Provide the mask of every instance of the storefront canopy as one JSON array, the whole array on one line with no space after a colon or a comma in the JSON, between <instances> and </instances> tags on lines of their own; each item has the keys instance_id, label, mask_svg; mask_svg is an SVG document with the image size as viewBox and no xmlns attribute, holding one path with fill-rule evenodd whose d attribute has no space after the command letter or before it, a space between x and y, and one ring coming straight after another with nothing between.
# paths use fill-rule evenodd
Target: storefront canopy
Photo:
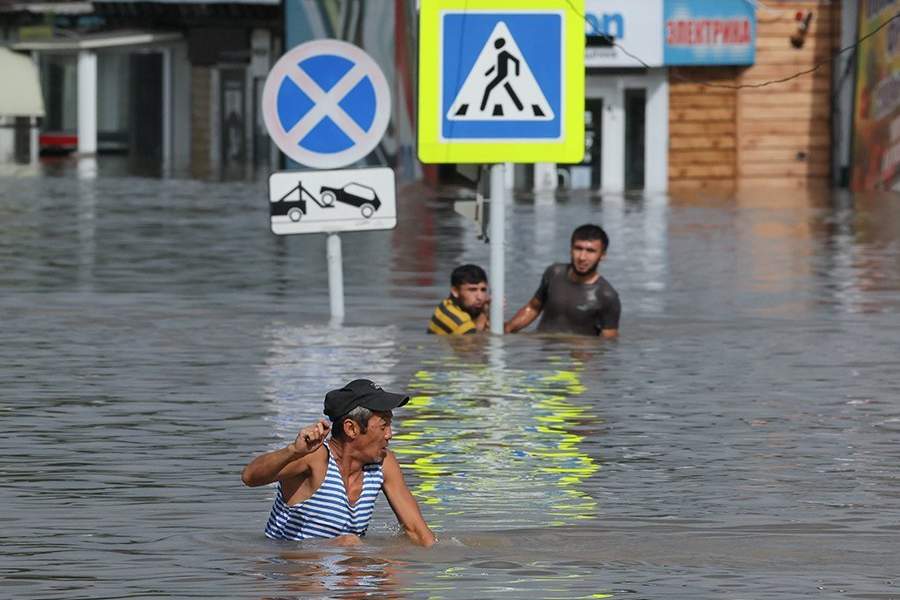
<instances>
[{"instance_id":1,"label":"storefront canopy","mask_svg":"<svg viewBox=\"0 0 900 600\"><path fill-rule=\"evenodd\" d=\"M12 46L17 50L27 51L72 52L82 50L98 50L131 46L140 46L170 43L182 39L181 33L169 32L130 30L113 31L60 38L41 39L18 42Z\"/></svg>"},{"instance_id":2,"label":"storefront canopy","mask_svg":"<svg viewBox=\"0 0 900 600\"><path fill-rule=\"evenodd\" d=\"M3 73L3 85L0 85L0 116L31 117L43 117L45 113L38 72L36 66L30 57L17 53L6 48L0 48L0 73Z\"/></svg>"}]
</instances>

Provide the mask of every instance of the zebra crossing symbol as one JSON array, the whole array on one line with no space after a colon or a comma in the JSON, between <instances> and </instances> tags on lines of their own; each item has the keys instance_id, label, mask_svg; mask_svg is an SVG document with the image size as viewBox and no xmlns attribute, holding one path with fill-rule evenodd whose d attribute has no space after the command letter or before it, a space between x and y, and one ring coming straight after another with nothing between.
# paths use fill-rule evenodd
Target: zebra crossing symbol
<instances>
[{"instance_id":1,"label":"zebra crossing symbol","mask_svg":"<svg viewBox=\"0 0 900 600\"><path fill-rule=\"evenodd\" d=\"M420 7L417 152L422 163L579 162L584 158L584 63L585 45L583 0L417 0Z\"/></svg>"},{"instance_id":2,"label":"zebra crossing symbol","mask_svg":"<svg viewBox=\"0 0 900 600\"><path fill-rule=\"evenodd\" d=\"M464 82L446 117L452 121L500 120L515 121L545 121L554 119L554 113L542 91L513 36L504 22L500 21L496 24Z\"/></svg>"}]
</instances>

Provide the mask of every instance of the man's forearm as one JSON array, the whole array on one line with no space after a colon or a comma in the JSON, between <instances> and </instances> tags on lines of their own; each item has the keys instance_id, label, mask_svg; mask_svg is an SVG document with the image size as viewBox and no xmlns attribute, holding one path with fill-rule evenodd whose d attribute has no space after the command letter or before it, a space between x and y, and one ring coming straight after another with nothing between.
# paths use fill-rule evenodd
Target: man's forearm
<instances>
[{"instance_id":1,"label":"man's forearm","mask_svg":"<svg viewBox=\"0 0 900 600\"><path fill-rule=\"evenodd\" d=\"M514 333L530 325L537 317L539 313L528 304L521 309L505 324L504 329L506 333Z\"/></svg>"},{"instance_id":2,"label":"man's forearm","mask_svg":"<svg viewBox=\"0 0 900 600\"><path fill-rule=\"evenodd\" d=\"M242 472L242 482L249 487L264 485L274 482L284 467L295 460L304 457L305 453L298 451L293 443L285 447L259 456L246 466Z\"/></svg>"}]
</instances>

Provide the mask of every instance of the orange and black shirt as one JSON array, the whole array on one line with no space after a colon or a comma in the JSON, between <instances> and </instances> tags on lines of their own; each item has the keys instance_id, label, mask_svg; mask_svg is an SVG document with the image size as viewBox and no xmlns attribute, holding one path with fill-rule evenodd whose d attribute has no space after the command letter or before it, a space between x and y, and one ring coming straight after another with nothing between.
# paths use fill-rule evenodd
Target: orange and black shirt
<instances>
[{"instance_id":1,"label":"orange and black shirt","mask_svg":"<svg viewBox=\"0 0 900 600\"><path fill-rule=\"evenodd\" d=\"M428 333L440 335L457 335L477 333L476 324L469 314L458 305L452 297L448 297L438 304L430 321L428 327Z\"/></svg>"}]
</instances>

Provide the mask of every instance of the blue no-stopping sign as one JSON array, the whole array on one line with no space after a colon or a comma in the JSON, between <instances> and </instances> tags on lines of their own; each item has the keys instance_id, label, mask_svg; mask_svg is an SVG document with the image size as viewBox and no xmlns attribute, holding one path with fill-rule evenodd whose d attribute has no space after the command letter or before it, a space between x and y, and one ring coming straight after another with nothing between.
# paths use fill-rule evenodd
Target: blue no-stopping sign
<instances>
[{"instance_id":1,"label":"blue no-stopping sign","mask_svg":"<svg viewBox=\"0 0 900 600\"><path fill-rule=\"evenodd\" d=\"M390 94L386 79L375 61L358 47L342 41L329 39L309 42L294 48L281 57L269 73L263 90L262 111L267 130L279 149L296 162L310 167L326 169L343 167L362 159L377 146L385 132L390 118Z\"/></svg>"}]
</instances>

